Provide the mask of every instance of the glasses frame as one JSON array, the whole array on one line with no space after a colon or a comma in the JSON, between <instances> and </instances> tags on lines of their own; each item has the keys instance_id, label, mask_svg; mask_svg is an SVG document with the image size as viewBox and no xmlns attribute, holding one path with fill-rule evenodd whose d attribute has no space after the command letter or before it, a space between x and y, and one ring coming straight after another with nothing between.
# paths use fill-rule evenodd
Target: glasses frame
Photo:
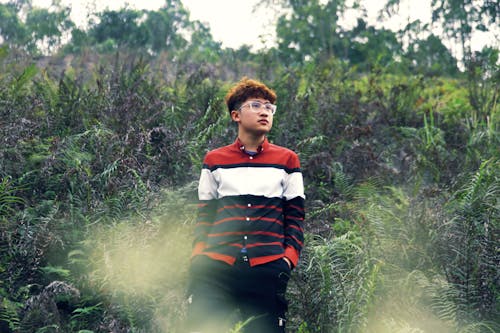
<instances>
[{"instance_id":1,"label":"glasses frame","mask_svg":"<svg viewBox=\"0 0 500 333\"><path fill-rule=\"evenodd\" d=\"M241 111L242 108L248 106L251 111L253 112L257 112L261 110L263 110L269 112L273 115L276 113L277 107L276 105L268 102L263 102L256 100L252 100L240 106L237 110L237 111ZM255 106L251 104L258 104L257 103L261 105L259 106ZM269 110L268 106L269 107L271 108Z\"/></svg>"}]
</instances>

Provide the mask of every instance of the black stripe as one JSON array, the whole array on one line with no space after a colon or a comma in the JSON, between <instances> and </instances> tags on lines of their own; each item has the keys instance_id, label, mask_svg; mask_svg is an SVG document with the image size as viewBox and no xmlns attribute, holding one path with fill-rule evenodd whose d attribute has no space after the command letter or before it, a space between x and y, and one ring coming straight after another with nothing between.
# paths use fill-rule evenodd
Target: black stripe
<instances>
[{"instance_id":1,"label":"black stripe","mask_svg":"<svg viewBox=\"0 0 500 333\"><path fill-rule=\"evenodd\" d=\"M240 247L228 246L228 244L223 244L217 245L219 244L213 244L210 249L207 250L207 252L213 252L218 254L227 255L234 257L236 257L240 251Z\"/></svg>"},{"instance_id":2,"label":"black stripe","mask_svg":"<svg viewBox=\"0 0 500 333\"><path fill-rule=\"evenodd\" d=\"M222 223L217 224L213 225L208 233L213 234L218 234L228 232L244 232L246 233L263 231L264 232L270 232L278 234L283 234L283 226L278 223L280 222L253 220L255 221L235 220L227 220Z\"/></svg>"},{"instance_id":3,"label":"black stripe","mask_svg":"<svg viewBox=\"0 0 500 333\"><path fill-rule=\"evenodd\" d=\"M275 255L284 253L284 249L283 246L273 245L262 245L264 246L252 247L248 249L248 253L251 258L257 258L263 256Z\"/></svg>"},{"instance_id":4,"label":"black stripe","mask_svg":"<svg viewBox=\"0 0 500 333\"><path fill-rule=\"evenodd\" d=\"M222 198L218 199L218 208L226 206L235 205L233 204L247 205L247 203L251 203L253 205L272 205L281 207L284 201L280 198L276 197L271 198L263 196L248 194L243 194L245 195L240 195L226 196Z\"/></svg>"},{"instance_id":5,"label":"black stripe","mask_svg":"<svg viewBox=\"0 0 500 333\"><path fill-rule=\"evenodd\" d=\"M244 235L238 234L223 235L225 236L213 235L207 237L206 241L209 247L208 251L214 251L214 248L224 247L231 243L243 244L243 239ZM263 234L254 235L248 234L247 246L256 243L262 243L279 242L283 243L287 240L285 238L277 237L270 235L261 235Z\"/></svg>"},{"instance_id":6,"label":"black stripe","mask_svg":"<svg viewBox=\"0 0 500 333\"><path fill-rule=\"evenodd\" d=\"M282 210L278 209L274 209L270 207L259 208L251 207L237 208L233 208L234 206L229 206L228 205L226 209L222 209L217 215L217 219L220 220L227 218L236 217L242 216L240 217L259 217L272 218L276 219L283 220L283 215ZM281 208L278 205L277 208Z\"/></svg>"},{"instance_id":7,"label":"black stripe","mask_svg":"<svg viewBox=\"0 0 500 333\"><path fill-rule=\"evenodd\" d=\"M203 164L203 168L212 171L214 171L220 168L223 169L227 169L243 167L256 167L254 168L263 167L269 167L273 168L282 169L286 172L288 173L301 172L301 168L287 168L286 166L278 164L273 164L251 163L240 163L238 164L218 164L210 166L206 164Z\"/></svg>"}]
</instances>

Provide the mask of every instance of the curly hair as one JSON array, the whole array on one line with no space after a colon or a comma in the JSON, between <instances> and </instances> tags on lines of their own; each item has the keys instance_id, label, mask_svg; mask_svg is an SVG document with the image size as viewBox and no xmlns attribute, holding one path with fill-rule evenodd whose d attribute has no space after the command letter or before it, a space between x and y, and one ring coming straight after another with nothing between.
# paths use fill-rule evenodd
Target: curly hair
<instances>
[{"instance_id":1,"label":"curly hair","mask_svg":"<svg viewBox=\"0 0 500 333\"><path fill-rule=\"evenodd\" d=\"M245 77L243 77L240 81L229 90L225 97L225 101L230 114L232 110L237 110L241 105L244 102L249 98L261 98L267 100L271 103L275 103L277 97L276 93L261 82Z\"/></svg>"}]
</instances>

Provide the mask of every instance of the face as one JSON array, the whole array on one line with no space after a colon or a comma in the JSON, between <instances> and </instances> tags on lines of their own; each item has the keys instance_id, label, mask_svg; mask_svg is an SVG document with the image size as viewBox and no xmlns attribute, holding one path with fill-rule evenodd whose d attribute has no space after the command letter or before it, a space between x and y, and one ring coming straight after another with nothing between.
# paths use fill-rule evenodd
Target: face
<instances>
[{"instance_id":1,"label":"face","mask_svg":"<svg viewBox=\"0 0 500 333\"><path fill-rule=\"evenodd\" d=\"M260 135L267 134L271 130L273 122L273 116L272 112L264 107L257 108L256 106L252 107L251 102L257 101L263 104L269 103L268 100L260 98L248 98L241 106L238 110L234 110L230 113L233 120L239 124L239 130L254 135Z\"/></svg>"}]
</instances>

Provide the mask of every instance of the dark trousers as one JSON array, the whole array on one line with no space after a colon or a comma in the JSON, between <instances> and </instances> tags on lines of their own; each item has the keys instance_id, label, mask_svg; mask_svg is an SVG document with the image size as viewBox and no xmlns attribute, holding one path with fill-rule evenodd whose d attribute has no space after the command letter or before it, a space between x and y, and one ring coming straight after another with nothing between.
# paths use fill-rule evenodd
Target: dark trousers
<instances>
[{"instance_id":1,"label":"dark trousers","mask_svg":"<svg viewBox=\"0 0 500 333\"><path fill-rule=\"evenodd\" d=\"M290 276L290 269L285 261L281 259L265 264L252 267L246 262L240 258L234 266L203 256L194 257L190 270L190 282L188 290L188 303L187 332L223 333L242 325L241 332L252 333L285 332L285 314L287 310L287 302L285 298L286 287Z\"/></svg>"}]
</instances>

